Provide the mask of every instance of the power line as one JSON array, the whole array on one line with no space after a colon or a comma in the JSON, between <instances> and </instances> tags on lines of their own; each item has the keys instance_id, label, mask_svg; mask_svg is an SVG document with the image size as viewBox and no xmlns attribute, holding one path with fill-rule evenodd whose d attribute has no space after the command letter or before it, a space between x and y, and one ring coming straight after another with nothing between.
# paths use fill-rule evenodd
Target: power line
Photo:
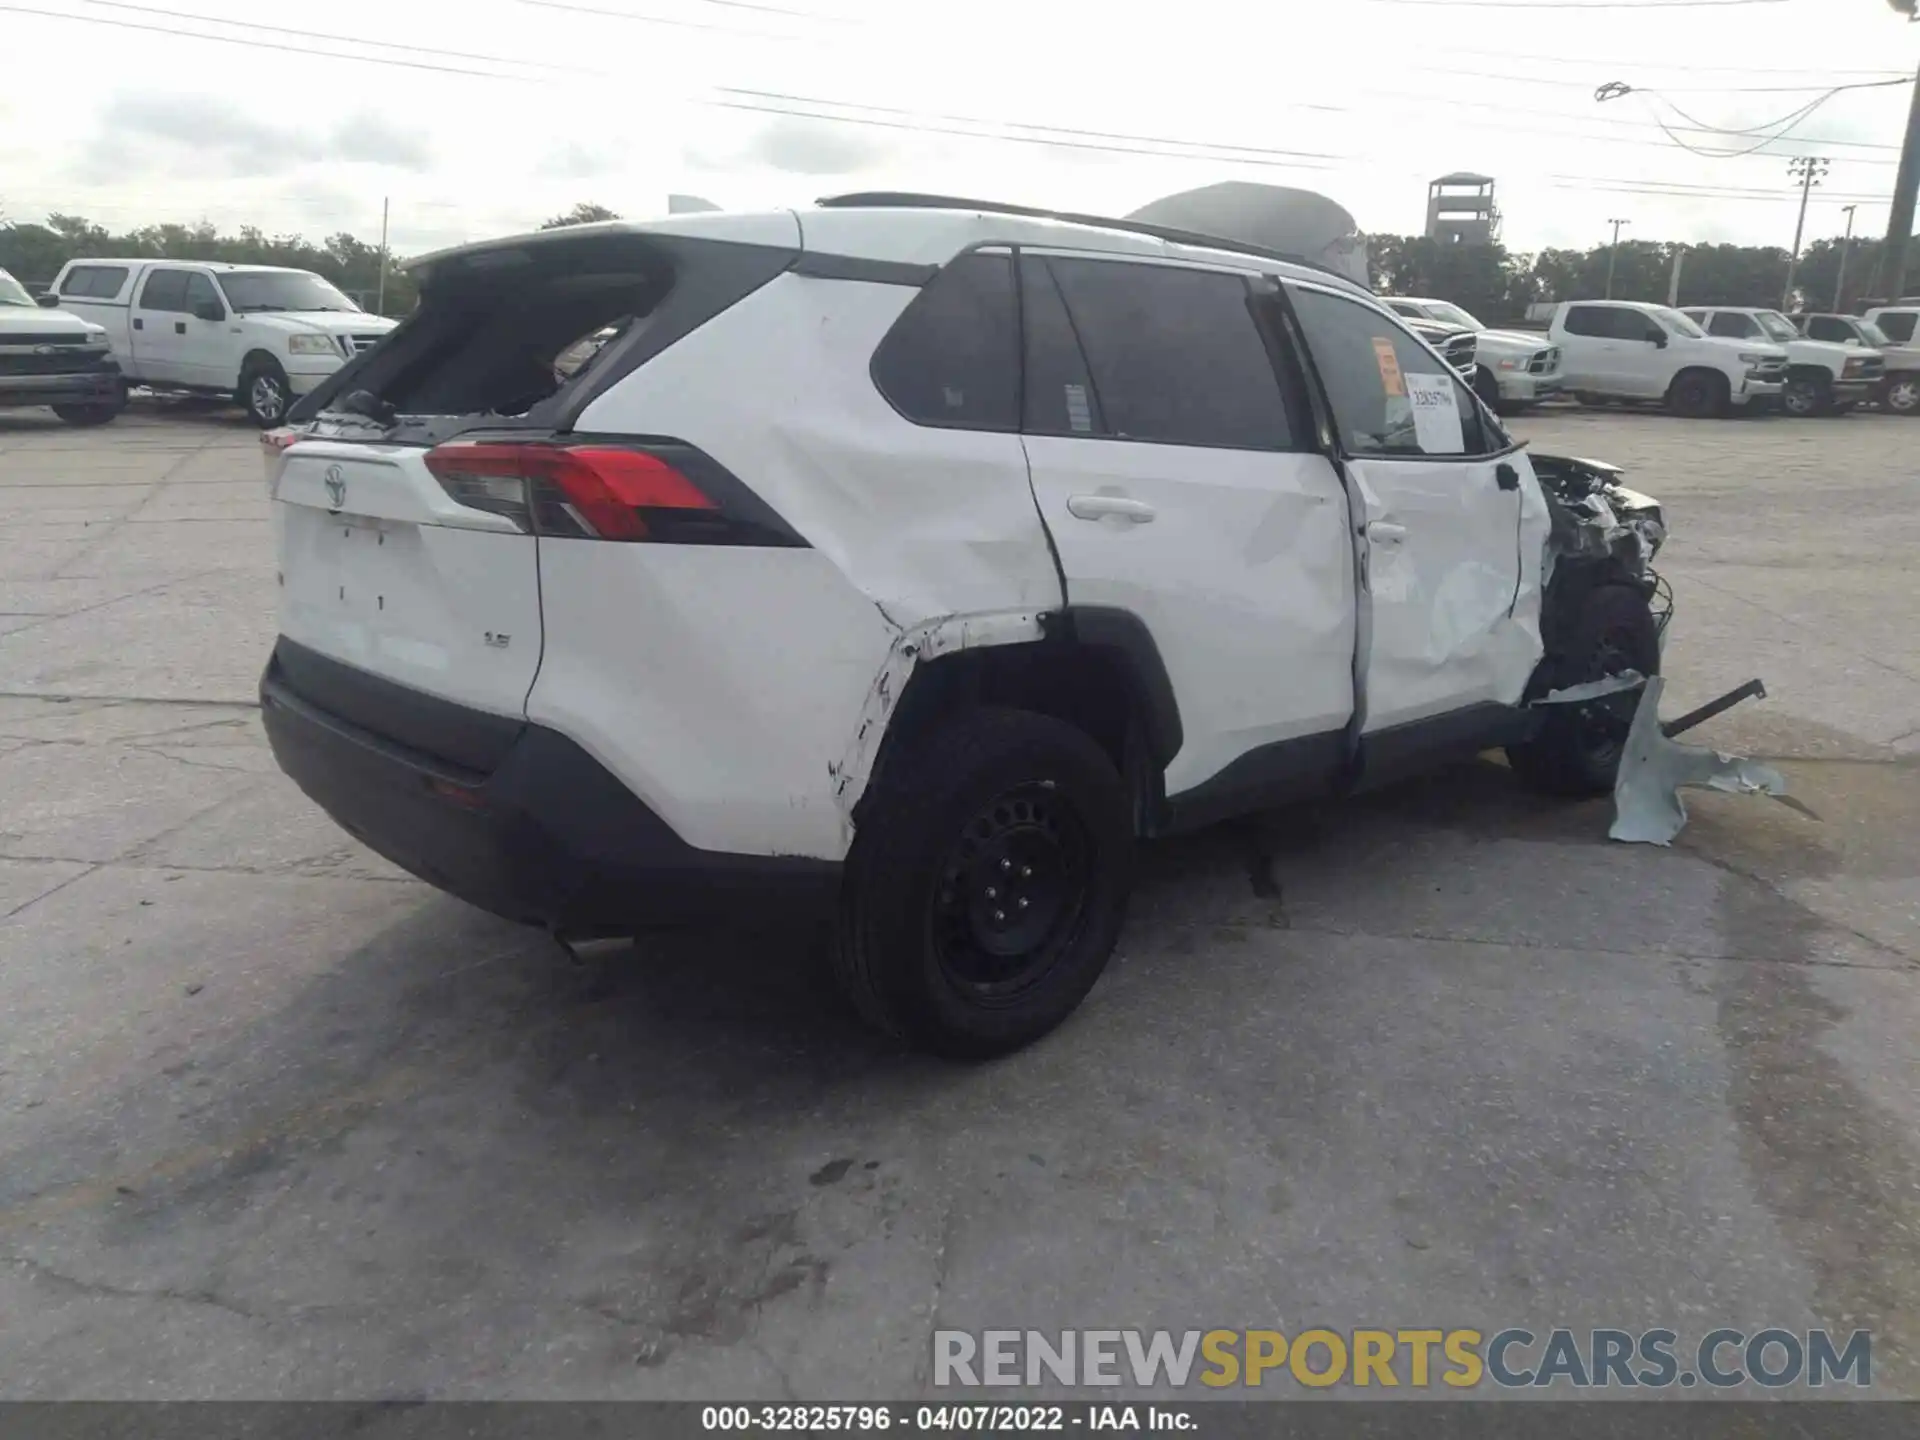
<instances>
[{"instance_id":1,"label":"power line","mask_svg":"<svg viewBox=\"0 0 1920 1440\"><path fill-rule=\"evenodd\" d=\"M119 29L127 29L259 49L271 50L313 57L339 59L415 70L526 83L539 83L536 77L489 72L381 56L359 55L315 50L308 46L298 46L240 36L211 35L173 29L135 21L46 10L12 3L0 4L0 12L21 14ZM373 44L385 42L359 42Z\"/></svg>"},{"instance_id":2,"label":"power line","mask_svg":"<svg viewBox=\"0 0 1920 1440\"><path fill-rule=\"evenodd\" d=\"M1790 0L1368 0L1368 3L1401 5L1416 8L1481 8L1517 11L1528 10L1614 10L1618 9L1667 10L1689 8L1709 8L1790 3Z\"/></svg>"},{"instance_id":3,"label":"power line","mask_svg":"<svg viewBox=\"0 0 1920 1440\"><path fill-rule=\"evenodd\" d=\"M432 56L501 65L517 65L529 68L590 76L604 74L577 66L561 65L389 41L363 41L336 33L316 32L127 3L127 0L80 0L85 4L100 8L137 13L168 19L189 21L303 39L310 39ZM192 38L241 40L246 37L196 36ZM65 18L86 19L82 15Z\"/></svg>"},{"instance_id":4,"label":"power line","mask_svg":"<svg viewBox=\"0 0 1920 1440\"><path fill-rule=\"evenodd\" d=\"M1663 11L1696 8L1711 8L1792 3L1791 0L1364 0L1369 3L1432 8L1475 8L1514 11L1553 10L1567 11L1572 10L1608 11L1622 10Z\"/></svg>"}]
</instances>

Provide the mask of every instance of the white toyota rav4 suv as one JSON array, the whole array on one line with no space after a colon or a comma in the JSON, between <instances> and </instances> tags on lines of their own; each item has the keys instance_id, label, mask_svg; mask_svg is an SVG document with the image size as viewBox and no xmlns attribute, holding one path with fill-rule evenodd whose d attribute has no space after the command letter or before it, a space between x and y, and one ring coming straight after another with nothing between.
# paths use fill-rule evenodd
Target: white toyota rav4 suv
<instances>
[{"instance_id":1,"label":"white toyota rav4 suv","mask_svg":"<svg viewBox=\"0 0 1920 1440\"><path fill-rule=\"evenodd\" d=\"M869 1018L929 1050L976 1057L1018 1047L1058 1025L1091 988L1117 942L1135 842L1306 797L1342 793L1501 744L1528 778L1576 794L1608 787L1631 706L1532 706L1548 688L1660 663L1649 559L1662 534L1658 509L1592 462L1529 460L1435 353L1361 289L1324 271L1174 231L932 197L889 195L826 200L816 209L572 227L427 256L417 312L295 408L293 441L269 455L282 592L280 637L261 684L265 724L279 765L348 830L413 873L491 912L574 939L771 906L833 919L838 975Z\"/></svg>"}]
</instances>

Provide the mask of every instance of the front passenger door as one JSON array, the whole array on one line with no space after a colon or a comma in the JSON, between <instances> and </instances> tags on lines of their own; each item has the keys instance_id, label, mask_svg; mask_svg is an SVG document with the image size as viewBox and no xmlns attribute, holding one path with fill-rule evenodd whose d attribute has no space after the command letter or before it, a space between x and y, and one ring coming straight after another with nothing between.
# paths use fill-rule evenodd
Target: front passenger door
<instances>
[{"instance_id":1,"label":"front passenger door","mask_svg":"<svg viewBox=\"0 0 1920 1440\"><path fill-rule=\"evenodd\" d=\"M184 325L181 355L182 370L189 383L232 389L236 384L239 371L238 337L231 334L225 302L210 276L203 272L190 272L185 293L185 313L180 319Z\"/></svg>"},{"instance_id":2,"label":"front passenger door","mask_svg":"<svg viewBox=\"0 0 1920 1440\"><path fill-rule=\"evenodd\" d=\"M1362 502L1365 545L1362 728L1370 767L1400 747L1422 749L1422 728L1441 717L1519 702L1542 653L1539 618L1548 510L1527 458L1485 417L1454 371L1388 316L1356 298L1306 282L1286 285L1331 411L1343 464Z\"/></svg>"}]
</instances>

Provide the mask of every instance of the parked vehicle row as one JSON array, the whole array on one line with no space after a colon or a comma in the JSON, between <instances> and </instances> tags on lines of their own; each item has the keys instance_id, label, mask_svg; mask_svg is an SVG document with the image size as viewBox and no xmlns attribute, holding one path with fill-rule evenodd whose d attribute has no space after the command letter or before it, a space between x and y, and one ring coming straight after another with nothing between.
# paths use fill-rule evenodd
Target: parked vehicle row
<instances>
[{"instance_id":1,"label":"parked vehicle row","mask_svg":"<svg viewBox=\"0 0 1920 1440\"><path fill-rule=\"evenodd\" d=\"M159 393L230 397L263 429L282 423L290 407L359 353L379 344L396 322L367 313L325 279L310 272L276 267L205 262L94 257L67 263L38 303L41 312L31 327L15 318L11 330L51 343L63 334L84 334L112 365L90 371L88 385L71 396L47 379L44 367L64 360L0 354L0 404L55 404L56 412L75 423L98 423L120 412L133 385ZM18 283L11 283L9 310L36 303Z\"/></svg>"},{"instance_id":2,"label":"parked vehicle row","mask_svg":"<svg viewBox=\"0 0 1920 1440\"><path fill-rule=\"evenodd\" d=\"M1495 411L1508 415L1540 399L1566 393L1585 403L1659 402L1681 415L1703 416L1776 408L1795 416L1839 415L1869 403L1906 416L1920 412L1920 346L1912 345L1920 306L1875 307L1862 317L1827 314L1787 314L1766 307L1692 306L1681 309L1635 301L1579 301L1535 308L1529 316L1545 316L1544 330L1493 331L1458 305L1430 298L1384 296L1384 303L1411 322L1453 327L1477 340L1476 392Z\"/></svg>"},{"instance_id":3,"label":"parked vehicle row","mask_svg":"<svg viewBox=\"0 0 1920 1440\"><path fill-rule=\"evenodd\" d=\"M1661 663L1651 558L1666 534L1659 508L1604 466L1529 454L1475 398L1457 367L1360 285L1269 252L1133 224L927 197L851 196L799 212L688 215L507 237L415 261L421 301L390 341L357 357L300 404L267 455L281 587L278 643L260 684L264 725L279 765L349 832L412 873L489 911L571 940L786 906L832 919L839 981L880 1027L947 1055L999 1054L1038 1038L1071 1014L1106 966L1122 924L1136 842L1306 797L1340 795L1497 745L1542 789L1586 796L1611 789L1633 699L1534 706L1549 691Z\"/></svg>"}]
</instances>

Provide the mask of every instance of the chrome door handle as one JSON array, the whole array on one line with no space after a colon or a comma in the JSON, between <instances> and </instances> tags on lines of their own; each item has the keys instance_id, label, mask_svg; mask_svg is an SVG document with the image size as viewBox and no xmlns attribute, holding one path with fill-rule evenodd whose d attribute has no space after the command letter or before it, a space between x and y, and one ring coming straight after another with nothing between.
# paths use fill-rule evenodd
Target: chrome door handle
<instances>
[{"instance_id":1,"label":"chrome door handle","mask_svg":"<svg viewBox=\"0 0 1920 1440\"><path fill-rule=\"evenodd\" d=\"M1067 509L1074 517L1086 520L1098 520L1108 517L1124 518L1138 524L1150 523L1157 513L1150 504L1120 496L1107 494L1071 495L1067 501Z\"/></svg>"},{"instance_id":2,"label":"chrome door handle","mask_svg":"<svg viewBox=\"0 0 1920 1440\"><path fill-rule=\"evenodd\" d=\"M1368 524L1365 528L1366 537L1374 543L1384 545L1397 545L1406 537L1407 532L1404 526L1387 522L1375 521Z\"/></svg>"}]
</instances>

